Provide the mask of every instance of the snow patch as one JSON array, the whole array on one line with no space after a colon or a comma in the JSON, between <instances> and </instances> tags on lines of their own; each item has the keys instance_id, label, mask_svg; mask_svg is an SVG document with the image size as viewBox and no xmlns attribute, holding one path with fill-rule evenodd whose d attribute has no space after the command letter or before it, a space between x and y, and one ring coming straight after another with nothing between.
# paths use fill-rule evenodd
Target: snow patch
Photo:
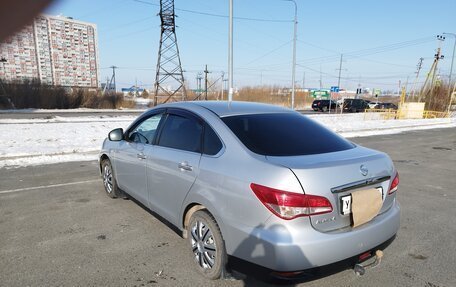
<instances>
[{"instance_id":1,"label":"snow patch","mask_svg":"<svg viewBox=\"0 0 456 287\"><path fill-rule=\"evenodd\" d=\"M96 160L103 141L111 130L118 127L127 128L137 116L125 116L61 117L55 116L49 119L0 119L0 126L1 133L0 142L0 167L9 168L19 166L37 165L71 161L83 161ZM338 115L319 114L307 116L347 138L385 134L392 134L412 130L417 130L439 128L456 127L456 118L435 119L399 120L365 120L365 114L348 114Z\"/></svg>"}]
</instances>

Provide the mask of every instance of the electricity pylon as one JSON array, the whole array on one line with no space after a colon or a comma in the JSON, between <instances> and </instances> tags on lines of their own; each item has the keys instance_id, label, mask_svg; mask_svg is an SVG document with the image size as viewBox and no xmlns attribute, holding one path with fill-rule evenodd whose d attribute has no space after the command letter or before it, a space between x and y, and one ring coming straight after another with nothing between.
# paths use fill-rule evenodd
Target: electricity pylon
<instances>
[{"instance_id":1,"label":"electricity pylon","mask_svg":"<svg viewBox=\"0 0 456 287\"><path fill-rule=\"evenodd\" d=\"M186 100L186 91L184 81L183 72L180 59L175 28L174 0L160 0L160 11L159 15L161 19L161 33L160 40L156 73L154 101L154 106L156 106L158 102L158 97L162 94L165 99L160 102L165 103L171 100L177 101L180 93L180 100Z\"/></svg>"}]
</instances>

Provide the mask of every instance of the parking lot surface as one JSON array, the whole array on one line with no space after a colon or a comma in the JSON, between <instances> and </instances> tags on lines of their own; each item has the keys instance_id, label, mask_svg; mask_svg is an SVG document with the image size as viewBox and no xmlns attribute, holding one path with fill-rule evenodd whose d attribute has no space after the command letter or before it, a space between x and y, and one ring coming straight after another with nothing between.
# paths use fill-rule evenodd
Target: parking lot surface
<instances>
[{"instance_id":1,"label":"parking lot surface","mask_svg":"<svg viewBox=\"0 0 456 287\"><path fill-rule=\"evenodd\" d=\"M250 274L235 274L234 278L216 281L207 281L195 272L188 253L188 243L172 229L132 200L110 199L104 193L95 162L74 162L59 164L8 169L0 169L0 286L246 286L269 285ZM352 270L346 269L318 279L292 282L292 286L456 286L455 260L456 256L456 154L456 128L448 128L351 139L356 143L386 152L391 156L400 174L400 184L398 196L402 209L401 227L396 238L386 250L381 264L373 269L369 269L364 276L356 276Z\"/></svg>"}]
</instances>

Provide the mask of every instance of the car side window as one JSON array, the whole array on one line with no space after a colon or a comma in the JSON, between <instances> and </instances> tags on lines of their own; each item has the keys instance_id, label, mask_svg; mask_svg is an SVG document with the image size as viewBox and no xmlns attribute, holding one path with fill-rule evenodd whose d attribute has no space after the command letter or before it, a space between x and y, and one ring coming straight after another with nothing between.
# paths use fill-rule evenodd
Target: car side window
<instances>
[{"instance_id":1,"label":"car side window","mask_svg":"<svg viewBox=\"0 0 456 287\"><path fill-rule=\"evenodd\" d=\"M173 114L169 114L163 126L160 136L158 144L160 146L178 149L192 152L196 152L201 153L201 145L202 133L203 129L201 124L195 119L178 115Z\"/></svg>"},{"instance_id":2,"label":"car side window","mask_svg":"<svg viewBox=\"0 0 456 287\"><path fill-rule=\"evenodd\" d=\"M223 145L219 138L212 128L207 124L205 124L204 131L203 153L209 155L215 155L220 151L223 146Z\"/></svg>"},{"instance_id":3,"label":"car side window","mask_svg":"<svg viewBox=\"0 0 456 287\"><path fill-rule=\"evenodd\" d=\"M154 115L148 118L142 122L135 128L131 131L129 132L128 139L133 142L141 143L145 144L149 144L153 143L154 138L156 134L157 129L163 115L162 113L160 114Z\"/></svg>"}]
</instances>

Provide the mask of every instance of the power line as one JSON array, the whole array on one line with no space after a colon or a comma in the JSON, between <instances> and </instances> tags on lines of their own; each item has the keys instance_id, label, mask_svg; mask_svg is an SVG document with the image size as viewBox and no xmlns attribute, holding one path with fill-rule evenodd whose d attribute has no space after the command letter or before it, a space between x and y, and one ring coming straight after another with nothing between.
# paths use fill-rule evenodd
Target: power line
<instances>
[{"instance_id":1,"label":"power line","mask_svg":"<svg viewBox=\"0 0 456 287\"><path fill-rule=\"evenodd\" d=\"M117 26L105 29L101 29L100 32L106 32L124 28L132 25L135 24L139 23L156 18L156 16L149 16L147 17L124 23L121 24Z\"/></svg>"},{"instance_id":2,"label":"power line","mask_svg":"<svg viewBox=\"0 0 456 287\"><path fill-rule=\"evenodd\" d=\"M233 17L233 19L251 21L264 22L288 23L293 22L292 20L269 19L259 18L239 17ZM229 16L227 15L217 14L192 10L175 8L175 10L189 13L207 16L222 18L228 18ZM153 6L160 6L157 4L140 0L132 0L135 2L141 3Z\"/></svg>"},{"instance_id":3,"label":"power line","mask_svg":"<svg viewBox=\"0 0 456 287\"><path fill-rule=\"evenodd\" d=\"M345 53L343 53L350 56L354 55L355 56L364 56L369 55L386 52L386 51L390 51L412 46L423 44L429 42L434 41L434 36L430 37L427 37L411 40L396 43L377 47L359 50L351 52Z\"/></svg>"},{"instance_id":4,"label":"power line","mask_svg":"<svg viewBox=\"0 0 456 287\"><path fill-rule=\"evenodd\" d=\"M258 57L244 65L250 65L250 64L255 62L273 53L287 45L291 43L293 41L291 40L288 41L273 49Z\"/></svg>"},{"instance_id":5,"label":"power line","mask_svg":"<svg viewBox=\"0 0 456 287\"><path fill-rule=\"evenodd\" d=\"M317 70L309 67L298 64L296 65L314 72L323 74L332 78L338 78L338 76L328 73ZM384 85L392 86L397 84L387 83L369 82L364 82L365 84ZM344 80L357 83L359 82L359 80L354 78L346 77L341 77L341 80Z\"/></svg>"},{"instance_id":6,"label":"power line","mask_svg":"<svg viewBox=\"0 0 456 287\"><path fill-rule=\"evenodd\" d=\"M434 41L434 37L426 37L422 38L400 42L366 49L343 53L346 58L360 58L364 56L387 52L408 47L422 44ZM311 64L312 63L322 63L335 62L339 60L340 54L339 52L337 55L324 56L320 57L312 58L299 61L301 63ZM330 51L321 47L311 44L315 47L319 48L323 50ZM370 61L376 61L372 60L363 58L363 60ZM392 64L388 63L380 62L383 64ZM310 43L305 42L306 45ZM393 65L398 65L397 63Z\"/></svg>"},{"instance_id":7,"label":"power line","mask_svg":"<svg viewBox=\"0 0 456 287\"><path fill-rule=\"evenodd\" d=\"M395 66L402 67L410 68L414 68L413 66L405 65L398 64L385 62L369 59L363 58L365 57L357 56L351 56L354 58L358 59L362 61L365 61L370 62L377 63L385 65Z\"/></svg>"}]
</instances>

